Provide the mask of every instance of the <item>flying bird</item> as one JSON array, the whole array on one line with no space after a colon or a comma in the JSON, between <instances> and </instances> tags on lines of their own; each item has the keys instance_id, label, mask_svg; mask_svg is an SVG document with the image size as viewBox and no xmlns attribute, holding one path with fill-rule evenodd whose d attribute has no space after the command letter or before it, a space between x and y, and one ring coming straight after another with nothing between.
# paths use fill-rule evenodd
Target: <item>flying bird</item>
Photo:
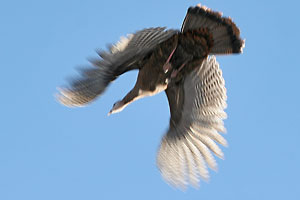
<instances>
[{"instance_id":1,"label":"flying bird","mask_svg":"<svg viewBox=\"0 0 300 200\"><path fill-rule=\"evenodd\" d=\"M227 98L225 84L219 65L214 55L242 53L244 42L240 37L240 31L231 18L223 17L221 13L213 11L204 6L199 5L189 8L180 30L167 29L163 27L149 28L138 31L123 38L117 43L111 46L108 51L102 51L98 52L100 59L92 60L92 66L81 71L81 77L72 81L69 86L60 88L57 97L58 101L67 106L72 107L83 106L93 101L103 93L109 84L125 72L137 69L139 71L136 83L132 90L122 99L114 104L108 114L113 114L121 111L131 103L143 97L157 94L164 91L168 99L171 115L168 130L162 139L157 157L157 165L164 179L170 184L183 189L189 184L198 187L200 179L208 180L209 176L208 167L214 170L218 168L213 154L223 159L223 154L220 148L216 143L226 146L227 142L219 132L226 132L223 121L227 116L225 112Z\"/></svg>"}]
</instances>

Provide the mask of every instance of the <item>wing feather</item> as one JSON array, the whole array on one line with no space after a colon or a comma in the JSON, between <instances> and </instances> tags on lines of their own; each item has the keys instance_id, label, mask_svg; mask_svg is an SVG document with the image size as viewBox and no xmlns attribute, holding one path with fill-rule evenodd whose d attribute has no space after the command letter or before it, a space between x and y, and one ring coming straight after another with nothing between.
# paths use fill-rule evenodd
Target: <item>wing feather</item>
<instances>
[{"instance_id":1,"label":"wing feather","mask_svg":"<svg viewBox=\"0 0 300 200\"><path fill-rule=\"evenodd\" d=\"M160 170L164 174L171 174L164 177L167 181L176 186L181 187L183 183L186 185L188 184L197 185L200 177L207 180L209 176L206 165L217 171L217 165L213 155L214 154L222 159L224 156L222 150L216 143L227 146L226 139L217 132L226 132L223 121L226 117L224 110L226 107L226 95L225 82L222 76L221 70L214 56L206 59L199 68L187 75L182 83L170 85L166 91L170 106L171 116L169 129L162 140L158 155L157 163ZM182 159L184 156L185 163L185 167L179 167L179 162L169 162L172 160ZM169 154L171 146L174 149L182 149L185 151L173 151ZM175 171L182 170L182 173L169 173L168 171Z\"/></svg>"},{"instance_id":2,"label":"wing feather","mask_svg":"<svg viewBox=\"0 0 300 200\"><path fill-rule=\"evenodd\" d=\"M90 102L104 92L108 85L120 75L130 70L139 68L139 62L160 43L168 39L179 31L173 30L165 30L165 28L160 27L154 28L145 29L121 38L121 40L114 45L112 45L109 51L102 51L98 52L101 59L90 60L93 66L86 69L81 69L81 77L72 81L71 82L69 87L65 87L59 90L61 92L57 95L57 99L63 104L67 106L82 106Z\"/></svg>"}]
</instances>

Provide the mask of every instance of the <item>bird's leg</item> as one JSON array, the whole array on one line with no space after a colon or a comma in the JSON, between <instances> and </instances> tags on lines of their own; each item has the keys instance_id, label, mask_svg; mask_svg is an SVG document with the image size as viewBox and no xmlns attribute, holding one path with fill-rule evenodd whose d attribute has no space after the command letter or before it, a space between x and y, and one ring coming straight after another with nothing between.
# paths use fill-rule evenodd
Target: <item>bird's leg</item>
<instances>
[{"instance_id":1,"label":"bird's leg","mask_svg":"<svg viewBox=\"0 0 300 200\"><path fill-rule=\"evenodd\" d=\"M172 67L171 62L170 64L170 59L171 59L177 47L177 44L174 49L173 49L166 62L163 66L164 73L167 73Z\"/></svg>"},{"instance_id":2,"label":"bird's leg","mask_svg":"<svg viewBox=\"0 0 300 200\"><path fill-rule=\"evenodd\" d=\"M183 67L187 64L188 60L187 60L177 69L173 70L171 74L171 78L175 78L179 72L183 69Z\"/></svg>"}]
</instances>

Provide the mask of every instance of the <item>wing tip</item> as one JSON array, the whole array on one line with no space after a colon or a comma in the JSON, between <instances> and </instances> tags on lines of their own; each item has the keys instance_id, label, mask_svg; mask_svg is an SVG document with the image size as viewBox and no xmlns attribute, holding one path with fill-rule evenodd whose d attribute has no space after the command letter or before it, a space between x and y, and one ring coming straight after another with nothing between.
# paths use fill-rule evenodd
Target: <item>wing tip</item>
<instances>
[{"instance_id":1,"label":"wing tip","mask_svg":"<svg viewBox=\"0 0 300 200\"><path fill-rule=\"evenodd\" d=\"M87 105L89 103L87 102L80 102L78 97L79 96L75 95L75 92L66 88L57 87L58 92L54 94L54 97L56 101L63 105L67 107L73 108L74 107L83 107Z\"/></svg>"},{"instance_id":2,"label":"wing tip","mask_svg":"<svg viewBox=\"0 0 300 200\"><path fill-rule=\"evenodd\" d=\"M121 36L118 42L110 46L112 47L108 50L113 54L124 51L132 39L134 35L135 34L128 34L125 36Z\"/></svg>"}]
</instances>

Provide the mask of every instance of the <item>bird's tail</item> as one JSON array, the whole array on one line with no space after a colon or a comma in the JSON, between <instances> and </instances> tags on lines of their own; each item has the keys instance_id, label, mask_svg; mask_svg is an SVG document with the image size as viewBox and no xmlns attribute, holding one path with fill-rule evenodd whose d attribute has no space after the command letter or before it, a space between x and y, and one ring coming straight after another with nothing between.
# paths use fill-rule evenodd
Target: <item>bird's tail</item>
<instances>
[{"instance_id":1,"label":"bird's tail","mask_svg":"<svg viewBox=\"0 0 300 200\"><path fill-rule=\"evenodd\" d=\"M210 54L222 54L241 53L244 47L244 41L240 37L240 33L239 29L236 25L231 18L223 17L221 13L213 11L204 6L198 5L195 7L190 7L185 18L181 31L184 32L190 30L201 28L207 28L212 35L213 43Z\"/></svg>"}]
</instances>

